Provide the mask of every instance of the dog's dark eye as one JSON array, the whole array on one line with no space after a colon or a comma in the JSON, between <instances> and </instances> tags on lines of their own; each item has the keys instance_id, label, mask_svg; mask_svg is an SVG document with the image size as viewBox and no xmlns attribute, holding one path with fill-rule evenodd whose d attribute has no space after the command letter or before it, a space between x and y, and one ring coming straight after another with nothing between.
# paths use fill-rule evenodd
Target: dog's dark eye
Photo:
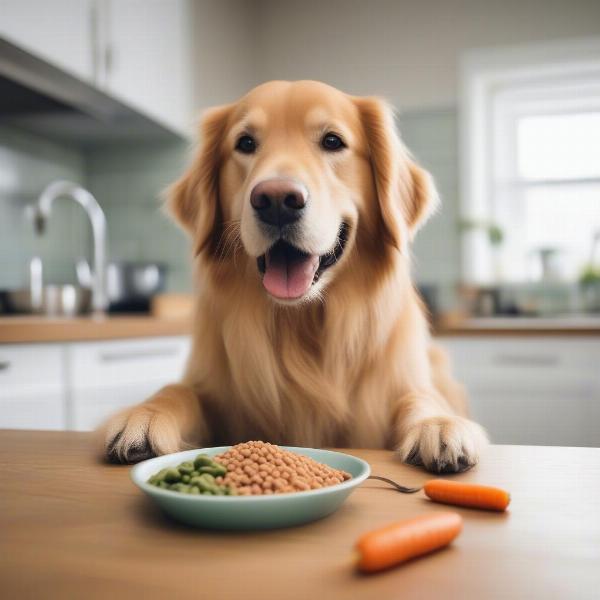
<instances>
[{"instance_id":1,"label":"dog's dark eye","mask_svg":"<svg viewBox=\"0 0 600 600\"><path fill-rule=\"evenodd\" d=\"M255 152L257 147L257 144L254 138L248 135L242 135L238 140L235 149L242 153L247 154L251 154Z\"/></svg>"},{"instance_id":2,"label":"dog's dark eye","mask_svg":"<svg viewBox=\"0 0 600 600\"><path fill-rule=\"evenodd\" d=\"M342 139L337 135L333 133L328 133L323 136L321 141L321 145L323 149L330 151L337 151L342 149L346 147Z\"/></svg>"}]
</instances>

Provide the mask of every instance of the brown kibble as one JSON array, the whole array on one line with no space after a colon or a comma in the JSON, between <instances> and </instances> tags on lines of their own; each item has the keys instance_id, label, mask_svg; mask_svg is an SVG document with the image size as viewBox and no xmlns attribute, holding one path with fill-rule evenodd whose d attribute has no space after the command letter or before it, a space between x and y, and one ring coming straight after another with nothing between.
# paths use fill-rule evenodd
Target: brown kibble
<instances>
[{"instance_id":1,"label":"brown kibble","mask_svg":"<svg viewBox=\"0 0 600 600\"><path fill-rule=\"evenodd\" d=\"M216 479L217 483L234 487L239 495L253 495L298 492L334 485L351 478L348 473L331 468L307 457L284 450L273 444L257 441L250 441L233 447L214 458L226 467L228 473Z\"/></svg>"}]
</instances>

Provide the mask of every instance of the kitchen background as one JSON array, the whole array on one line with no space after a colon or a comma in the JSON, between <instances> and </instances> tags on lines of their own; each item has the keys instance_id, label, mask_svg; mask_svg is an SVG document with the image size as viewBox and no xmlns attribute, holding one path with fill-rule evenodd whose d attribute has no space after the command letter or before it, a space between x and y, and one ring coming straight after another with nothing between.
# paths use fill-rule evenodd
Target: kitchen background
<instances>
[{"instance_id":1,"label":"kitchen background","mask_svg":"<svg viewBox=\"0 0 600 600\"><path fill-rule=\"evenodd\" d=\"M0 0L0 291L0 417L0 427L89 429L112 410L141 400L180 372L188 349L186 306L192 283L187 239L161 210L161 192L182 172L194 141L196 118L204 108L233 100L258 83L271 79L320 79L353 94L386 96L398 109L398 122L403 138L419 162L432 172L442 197L442 208L417 235L413 251L415 277L432 311L435 336L449 349L457 372L470 390L473 412L498 443L600 445L600 187L600 3L594 0L444 1L267 0ZM43 189L56 179L75 182L93 194L105 215L113 317L101 319L39 314L72 310L93 276L78 261L94 264L94 238L87 213L73 201L58 199L39 234L35 206ZM33 317L13 313L32 310L30 284L42 264L43 283L63 287L43 291ZM125 309L141 309L147 313L118 314Z\"/></svg>"}]
</instances>

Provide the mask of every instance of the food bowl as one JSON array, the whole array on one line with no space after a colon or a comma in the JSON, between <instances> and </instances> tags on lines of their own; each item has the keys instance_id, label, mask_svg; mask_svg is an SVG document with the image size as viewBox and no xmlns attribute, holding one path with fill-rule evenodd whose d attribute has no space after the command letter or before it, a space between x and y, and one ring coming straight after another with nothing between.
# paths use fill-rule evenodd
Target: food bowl
<instances>
[{"instance_id":1,"label":"food bowl","mask_svg":"<svg viewBox=\"0 0 600 600\"><path fill-rule=\"evenodd\" d=\"M306 456L331 467L348 472L353 477L345 482L314 490L268 495L244 496L219 496L191 495L159 488L148 483L149 477L166 467L175 467L184 461L193 460L198 454L217 455L228 450L229 446L190 450L149 459L134 466L131 471L132 481L155 502L166 513L173 518L188 525L212 529L231 530L252 530L282 528L303 524L328 516L337 510L356 487L370 475L370 465L362 459L343 453L319 449L295 447L281 447L286 450Z\"/></svg>"}]
</instances>

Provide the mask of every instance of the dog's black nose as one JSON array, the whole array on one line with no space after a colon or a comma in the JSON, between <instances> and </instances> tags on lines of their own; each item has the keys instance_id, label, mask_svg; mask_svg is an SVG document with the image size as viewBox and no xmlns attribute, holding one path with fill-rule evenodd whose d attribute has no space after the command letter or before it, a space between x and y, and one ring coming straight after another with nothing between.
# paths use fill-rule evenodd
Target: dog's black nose
<instances>
[{"instance_id":1,"label":"dog's black nose","mask_svg":"<svg viewBox=\"0 0 600 600\"><path fill-rule=\"evenodd\" d=\"M251 192L250 201L257 215L262 221L271 225L282 226L294 222L300 218L307 202L308 193L305 187L294 181L282 178L276 178L263 181L257 184Z\"/></svg>"}]
</instances>

